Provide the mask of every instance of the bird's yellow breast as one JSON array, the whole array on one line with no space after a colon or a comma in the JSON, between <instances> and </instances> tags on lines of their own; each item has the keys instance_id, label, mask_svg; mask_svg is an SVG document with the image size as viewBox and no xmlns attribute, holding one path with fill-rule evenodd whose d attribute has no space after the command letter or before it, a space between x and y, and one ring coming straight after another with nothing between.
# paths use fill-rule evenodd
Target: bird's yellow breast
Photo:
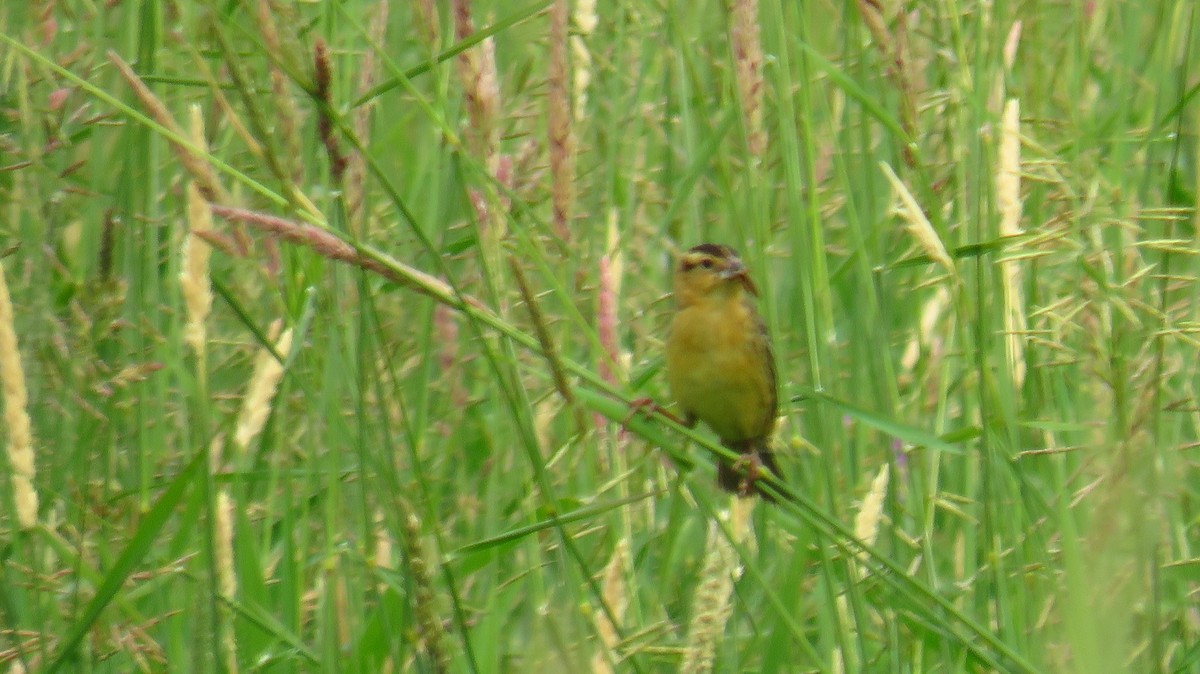
<instances>
[{"instance_id":1,"label":"bird's yellow breast","mask_svg":"<svg viewBox=\"0 0 1200 674\"><path fill-rule=\"evenodd\" d=\"M774 423L775 392L770 348L754 309L738 296L710 298L683 308L674 316L667 345L667 377L672 394L684 413L704 421L723 441L732 442L767 436Z\"/></svg>"}]
</instances>

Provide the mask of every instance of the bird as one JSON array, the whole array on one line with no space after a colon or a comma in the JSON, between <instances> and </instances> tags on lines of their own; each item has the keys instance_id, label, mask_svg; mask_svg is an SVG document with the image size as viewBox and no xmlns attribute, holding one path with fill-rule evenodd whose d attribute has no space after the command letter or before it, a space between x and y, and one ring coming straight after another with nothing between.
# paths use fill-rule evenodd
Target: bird
<instances>
[{"instance_id":1,"label":"bird","mask_svg":"<svg viewBox=\"0 0 1200 674\"><path fill-rule=\"evenodd\" d=\"M769 446L778 411L777 374L770 339L757 307L758 289L735 250L725 245L705 243L692 247L678 258L673 276L673 293L676 306L665 348L666 373L670 390L686 426L693 427L701 420L721 439L722 445L743 457L734 463L721 458L718 464L718 486L743 498L757 493L768 500L776 500L756 483L764 466L778 478L781 473Z\"/></svg>"}]
</instances>

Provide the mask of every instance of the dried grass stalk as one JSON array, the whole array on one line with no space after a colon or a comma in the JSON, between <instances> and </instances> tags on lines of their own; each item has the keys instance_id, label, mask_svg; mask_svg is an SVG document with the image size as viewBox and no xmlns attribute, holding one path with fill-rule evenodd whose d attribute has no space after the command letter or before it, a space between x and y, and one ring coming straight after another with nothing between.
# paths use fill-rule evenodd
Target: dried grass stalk
<instances>
[{"instance_id":1,"label":"dried grass stalk","mask_svg":"<svg viewBox=\"0 0 1200 674\"><path fill-rule=\"evenodd\" d=\"M334 127L334 122L331 113L335 108L332 97L332 65L327 46L323 39L318 38L314 47L314 58L313 56L315 95L322 104L318 119L318 133L329 159L331 177L336 183L341 183L344 177L348 161L340 148Z\"/></svg>"},{"instance_id":2,"label":"dried grass stalk","mask_svg":"<svg viewBox=\"0 0 1200 674\"><path fill-rule=\"evenodd\" d=\"M216 108L221 111L234 132L245 144L248 151L257 158L265 158L267 154L259 140L245 125L236 112L224 89L214 84L218 81L218 76L214 74L206 58L196 51L192 53L192 64L197 69L200 79L210 83L209 90Z\"/></svg>"},{"instance_id":3,"label":"dried grass stalk","mask_svg":"<svg viewBox=\"0 0 1200 674\"><path fill-rule=\"evenodd\" d=\"M150 115L156 122L170 131L172 135L167 138L184 168L197 184L201 192L209 201L226 202L231 200L204 157L191 147L185 145L177 140L189 137L179 126L166 108L129 66L115 51L110 50L106 53L110 61L134 91Z\"/></svg>"},{"instance_id":4,"label":"dried grass stalk","mask_svg":"<svg viewBox=\"0 0 1200 674\"><path fill-rule=\"evenodd\" d=\"M390 266L380 262L374 257L361 253L354 247L333 234L318 227L255 211L213 204L212 209L214 214L232 221L250 225L286 241L306 246L326 258L352 264L424 293L443 303L456 307L461 306L460 296L444 281L413 268L393 261ZM462 297L464 301L474 306L483 307L482 303L471 297Z\"/></svg>"},{"instance_id":5,"label":"dried grass stalk","mask_svg":"<svg viewBox=\"0 0 1200 674\"><path fill-rule=\"evenodd\" d=\"M604 380L615 385L624 378L625 373L621 369L621 355L618 336L620 298L622 289L623 257L620 248L617 224L617 212L615 208L610 211L607 232L606 253L599 259L597 310L597 324L599 340L605 352L599 363L599 371Z\"/></svg>"},{"instance_id":6,"label":"dried grass stalk","mask_svg":"<svg viewBox=\"0 0 1200 674\"><path fill-rule=\"evenodd\" d=\"M510 161L502 162L500 151L500 93L493 39L489 37L474 46L461 52L456 60L463 87L470 128L466 135L468 148L478 157L488 176L505 185L511 185L511 174L503 176L502 166L512 166ZM476 201L476 211L481 214L476 223L479 228L479 238L484 272L493 288L503 297L504 277L498 273L502 263L501 243L507 236L506 203L499 189L488 181L483 185L482 194ZM469 0L452 0L452 15L456 39L460 41L467 39L474 33Z\"/></svg>"},{"instance_id":7,"label":"dried grass stalk","mask_svg":"<svg viewBox=\"0 0 1200 674\"><path fill-rule=\"evenodd\" d=\"M923 345L930 351L930 355L936 358L943 351L942 336L943 332L935 329L945 310L950 304L951 296L944 286L940 286L933 296L922 305L918 331L907 344L900 360L901 371L906 374L910 374L916 365L921 353L921 349Z\"/></svg>"},{"instance_id":8,"label":"dried grass stalk","mask_svg":"<svg viewBox=\"0 0 1200 674\"><path fill-rule=\"evenodd\" d=\"M489 175L496 175L499 161L499 123L500 97L493 39L489 37L459 54L457 60L459 73L463 84L469 120L473 133L469 134L475 152L481 159ZM469 0L452 0L455 37L458 41L466 40L475 32Z\"/></svg>"},{"instance_id":9,"label":"dried grass stalk","mask_svg":"<svg viewBox=\"0 0 1200 674\"><path fill-rule=\"evenodd\" d=\"M244 451L261 431L270 412L272 403L278 384L284 373L283 365L269 349L263 348L259 352L254 370L245 395L235 434L235 445ZM292 331L288 328L278 339L275 344L275 352L284 357L291 350Z\"/></svg>"},{"instance_id":10,"label":"dried grass stalk","mask_svg":"<svg viewBox=\"0 0 1200 674\"><path fill-rule=\"evenodd\" d=\"M215 530L216 536L214 552L219 593L222 598L228 601L232 601L237 593L238 587L233 556L233 519L234 505L228 490L222 489L217 496L215 519Z\"/></svg>"},{"instance_id":11,"label":"dried grass stalk","mask_svg":"<svg viewBox=\"0 0 1200 674\"><path fill-rule=\"evenodd\" d=\"M227 490L222 489L217 496L214 523L215 532L214 551L218 591L222 599L227 603L222 605L221 641L220 646L225 671L231 674L239 672L237 656L236 633L233 623L236 614L231 604L235 599L238 587L233 554L233 521L234 504Z\"/></svg>"},{"instance_id":12,"label":"dried grass stalk","mask_svg":"<svg viewBox=\"0 0 1200 674\"><path fill-rule=\"evenodd\" d=\"M586 42L598 25L595 0L577 0L572 18L574 29L570 39L573 74L573 117L576 122L582 121L585 116L591 79L592 58Z\"/></svg>"},{"instance_id":13,"label":"dried grass stalk","mask_svg":"<svg viewBox=\"0 0 1200 674\"><path fill-rule=\"evenodd\" d=\"M625 580L629 562L629 541L623 537L618 542L609 561L605 567L601 586L603 599L612 615L612 619L622 621L629 602L629 594ZM594 654L591 661L591 670L593 674L612 674L614 670L609 662L617 660L616 650L619 643L617 627L612 622L607 612L601 610L594 613L594 623L603 650Z\"/></svg>"},{"instance_id":14,"label":"dried grass stalk","mask_svg":"<svg viewBox=\"0 0 1200 674\"><path fill-rule=\"evenodd\" d=\"M376 509L373 519L375 535L374 540L374 547L371 564L375 568L392 569L395 563L394 554L394 542L385 524L386 520L383 510ZM380 590L387 584L380 583Z\"/></svg>"},{"instance_id":15,"label":"dried grass stalk","mask_svg":"<svg viewBox=\"0 0 1200 674\"><path fill-rule=\"evenodd\" d=\"M379 0L367 24L368 46L361 61L357 91L360 98L372 89L379 76L379 65L372 45L385 45L387 22L389 11L389 0ZM357 235L362 236L364 230L361 218L365 197L366 163L362 153L354 152L348 158L346 178L346 200L349 219ZM370 126L371 116L376 104L373 99L353 110L351 123L353 132L360 146L365 147L370 144Z\"/></svg>"},{"instance_id":16,"label":"dried grass stalk","mask_svg":"<svg viewBox=\"0 0 1200 674\"><path fill-rule=\"evenodd\" d=\"M203 233L213 231L212 212L208 202L204 197L199 186L194 180L187 185L187 217L189 233L185 235L182 251L182 268L180 274L180 282L187 319L184 331L184 338L202 364L205 358L206 342L205 323L212 307L212 293L209 272L210 246L202 237ZM189 109L190 140L197 147L207 151L200 106L194 105Z\"/></svg>"},{"instance_id":17,"label":"dried grass stalk","mask_svg":"<svg viewBox=\"0 0 1200 674\"><path fill-rule=\"evenodd\" d=\"M302 156L299 131L300 125L300 113L290 92L290 79L278 66L275 59L271 59L269 63L271 84L272 111L275 122L275 135L282 140L283 152L282 160L291 179L295 185L294 192L299 193L299 186L303 179L303 166L300 160ZM288 54L278 31L270 0L259 0L257 8L258 25L265 44L270 52L283 57Z\"/></svg>"},{"instance_id":18,"label":"dried grass stalk","mask_svg":"<svg viewBox=\"0 0 1200 674\"><path fill-rule=\"evenodd\" d=\"M712 522L709 527L707 538L708 545L700 582L693 600L693 612L679 672L683 674L705 674L712 672L716 646L722 639L731 611L730 599L734 580L741 572L734 549L716 523Z\"/></svg>"},{"instance_id":19,"label":"dried grass stalk","mask_svg":"<svg viewBox=\"0 0 1200 674\"><path fill-rule=\"evenodd\" d=\"M574 196L574 139L572 134L567 50L568 0L555 0L550 7L550 51L548 85L548 127L552 194L553 224L557 234L564 242L570 239L571 212Z\"/></svg>"},{"instance_id":20,"label":"dried grass stalk","mask_svg":"<svg viewBox=\"0 0 1200 674\"><path fill-rule=\"evenodd\" d=\"M885 463L873 480L870 489L861 504L854 521L854 532L855 538L868 546L873 546L876 542L882 515L883 502L887 492L890 472L890 465ZM864 561L868 558L865 552L859 551L858 557L860 561Z\"/></svg>"},{"instance_id":21,"label":"dried grass stalk","mask_svg":"<svg viewBox=\"0 0 1200 674\"><path fill-rule=\"evenodd\" d=\"M422 36L429 48L431 57L436 57L441 49L441 23L436 3L432 0L414 0L413 5L417 14L417 22Z\"/></svg>"},{"instance_id":22,"label":"dried grass stalk","mask_svg":"<svg viewBox=\"0 0 1200 674\"><path fill-rule=\"evenodd\" d=\"M857 7L875 42L881 56L887 65L887 73L901 96L900 123L907 135L910 143L915 143L918 136L916 126L916 78L909 56L906 19L902 10L897 13L894 33L889 30L883 7L879 0L857 0ZM903 150L905 160L908 165L915 165L916 159L912 145L906 145Z\"/></svg>"},{"instance_id":23,"label":"dried grass stalk","mask_svg":"<svg viewBox=\"0 0 1200 674\"><path fill-rule=\"evenodd\" d=\"M400 505L404 521L404 545L412 583L414 604L419 643L431 661L435 672L443 673L451 671L451 659L443 638L445 631L437 604L431 572L436 566L422 543L423 534L420 520L408 504L401 500Z\"/></svg>"},{"instance_id":24,"label":"dried grass stalk","mask_svg":"<svg viewBox=\"0 0 1200 674\"><path fill-rule=\"evenodd\" d=\"M35 476L35 458L28 406L27 390L16 335L13 309L2 262L0 262L0 389L3 393L4 419L7 430L7 455L12 474L10 482L12 486L17 526L22 529L30 529L37 524L38 494L33 484Z\"/></svg>"},{"instance_id":25,"label":"dried grass stalk","mask_svg":"<svg viewBox=\"0 0 1200 674\"><path fill-rule=\"evenodd\" d=\"M764 158L767 142L767 136L763 123L763 107L764 83L762 74L763 56L759 32L758 0L733 0L730 9L730 37L740 98L750 155L761 162Z\"/></svg>"},{"instance_id":26,"label":"dried grass stalk","mask_svg":"<svg viewBox=\"0 0 1200 674\"><path fill-rule=\"evenodd\" d=\"M1013 23L1007 36L1004 45L1002 53L1006 71L1011 71L1014 64L1022 30L1022 21L1018 20Z\"/></svg>"},{"instance_id":27,"label":"dried grass stalk","mask_svg":"<svg viewBox=\"0 0 1200 674\"><path fill-rule=\"evenodd\" d=\"M880 166L902 203L899 212L905 221L907 230L912 234L927 256L942 266L957 280L957 274L953 262L936 232L916 200L886 162L880 162Z\"/></svg>"},{"instance_id":28,"label":"dried grass stalk","mask_svg":"<svg viewBox=\"0 0 1200 674\"><path fill-rule=\"evenodd\" d=\"M996 178L996 190L997 208L1000 218L999 232L1002 237L1014 237L1022 234L1021 223L1023 208L1020 193L1021 184L1020 149L1020 108L1018 99L1010 99L1005 106L1001 121ZM1009 259L1000 262L1003 281L1004 315L1006 337L1006 352L1015 386L1019 388L1023 383L1026 372L1024 353L1024 342L1027 326L1023 288L1023 268L1020 260Z\"/></svg>"}]
</instances>

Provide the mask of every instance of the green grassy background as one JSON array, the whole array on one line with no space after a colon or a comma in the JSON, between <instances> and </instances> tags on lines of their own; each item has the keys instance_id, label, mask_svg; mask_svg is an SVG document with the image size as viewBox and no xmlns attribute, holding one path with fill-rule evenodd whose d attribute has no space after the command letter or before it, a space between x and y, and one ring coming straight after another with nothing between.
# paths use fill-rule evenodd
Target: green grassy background
<instances>
[{"instance_id":1,"label":"green grassy background","mask_svg":"<svg viewBox=\"0 0 1200 674\"><path fill-rule=\"evenodd\" d=\"M600 2L596 30L580 38L591 56L589 92L571 128L578 144L569 238L553 228L548 144L549 2L473 2L474 27L495 37L500 150L511 164L512 183L498 188L473 145L449 6L440 6L440 40L431 45L411 5L391 5L380 45L375 2L281 3L273 13L282 47L268 48L254 3L62 1L0 7L0 254L14 305L36 442L39 526L17 530L7 467L0 479L0 668L10 672L225 671L232 668L256 672L584 672L677 671L696 612L710 525L730 504L714 487L709 435L641 418L619 433L629 399L666 396L660 369L672 247L719 240L741 249L761 289L781 374L780 462L799 503L756 507L714 667L719 672L1200 672L1197 350L1198 20L1194 4L1169 2L920 2L883 10L910 79L901 85L854 2L763 2L760 9L767 149L760 161L749 153L723 2ZM488 317L248 228L248 249L212 255L215 300L204 361L187 348L179 280L189 175L106 54L126 59L181 124L200 105L214 168L233 205L316 223L479 299ZM230 440L259 348L276 320L296 334L265 430L242 452ZM352 211L319 137L312 62L316 42L328 44L333 76L329 107L343 154L369 160L363 211ZM995 189L1000 113L1007 99L1021 100L1023 237L1000 237ZM1001 260L1020 261L1027 375L1018 382L1006 358ZM882 466L891 472L873 556L856 565L852 520ZM882 162L908 187L954 261L951 274L908 231ZM227 602L218 590L213 509L222 490L234 501L235 596ZM509 259L526 277L575 401L562 402ZM615 298L617 363L600 340L601 291ZM374 105L367 135L350 134L354 113ZM471 194L492 199L494 222L478 221ZM616 641L605 647L602 615L619 615ZM1011 68L1003 56L1016 21L1020 28ZM290 134L283 100L294 107L299 126ZM303 216L302 193L321 214ZM602 283L601 261L620 275Z\"/></svg>"}]
</instances>

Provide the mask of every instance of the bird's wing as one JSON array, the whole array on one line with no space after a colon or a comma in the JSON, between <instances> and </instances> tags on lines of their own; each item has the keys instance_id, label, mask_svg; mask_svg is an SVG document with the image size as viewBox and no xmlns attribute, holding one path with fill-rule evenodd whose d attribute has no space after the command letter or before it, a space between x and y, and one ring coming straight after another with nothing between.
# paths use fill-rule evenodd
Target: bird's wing
<instances>
[{"instance_id":1,"label":"bird's wing","mask_svg":"<svg viewBox=\"0 0 1200 674\"><path fill-rule=\"evenodd\" d=\"M769 410L770 416L768 421L769 429L774 427L774 421L778 414L778 394L777 369L770 338L765 321L755 309L753 315L759 335L759 339L755 340L756 348L761 350L759 355L765 363L768 385L767 409Z\"/></svg>"}]
</instances>

